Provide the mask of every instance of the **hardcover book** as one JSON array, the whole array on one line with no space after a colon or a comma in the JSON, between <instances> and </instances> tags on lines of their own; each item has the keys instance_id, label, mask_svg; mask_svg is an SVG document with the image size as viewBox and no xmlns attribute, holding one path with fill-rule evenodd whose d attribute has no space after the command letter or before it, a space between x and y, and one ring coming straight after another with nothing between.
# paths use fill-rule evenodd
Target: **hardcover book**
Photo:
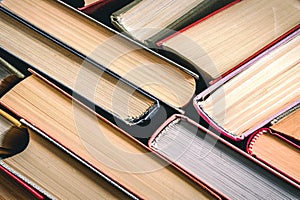
<instances>
[{"instance_id":1,"label":"hardcover book","mask_svg":"<svg viewBox=\"0 0 300 200\"><path fill-rule=\"evenodd\" d=\"M174 53L190 64L204 76L211 80L214 80L223 77L246 62L250 60L259 53L260 53L270 46L277 42L280 37L300 23L300 2L297 0L290 0L286 1L278 0L243 0L222 10L217 12L208 18L196 22L176 33L158 42L158 45L165 50Z\"/></svg>"},{"instance_id":2,"label":"hardcover book","mask_svg":"<svg viewBox=\"0 0 300 200\"><path fill-rule=\"evenodd\" d=\"M181 115L174 115L165 122L157 131L149 141L150 148L188 172L194 177L204 182L213 189L222 194L226 199L297 199L300 194L299 185L293 182L250 156L208 130L186 117Z\"/></svg>"},{"instance_id":3,"label":"hardcover book","mask_svg":"<svg viewBox=\"0 0 300 200\"><path fill-rule=\"evenodd\" d=\"M131 194L134 198L151 199L158 199L175 197L185 199L214 199L219 197L209 189L203 183L192 180L186 175L160 158L150 152L146 147L136 140L110 123L102 117L90 111L84 106L73 100L67 95L57 88L45 82L33 74L19 83L8 92L0 99L1 105L12 111L29 124L42 132L50 139L74 155L96 171L101 173L120 185ZM34 168L29 161L33 152L39 152L32 149L32 154L28 150L29 155L24 155L29 159L27 164L18 158L7 160L12 162L16 168L21 165L25 169L24 173L32 173L37 180L42 179L41 174L36 174L34 170L30 170L30 168ZM46 182L45 188L49 187ZM45 176L44 181L48 180ZM37 146L31 148L40 148ZM26 167L30 167L28 171Z\"/></svg>"},{"instance_id":4,"label":"hardcover book","mask_svg":"<svg viewBox=\"0 0 300 200\"><path fill-rule=\"evenodd\" d=\"M300 146L297 145L288 140L277 133L272 131L269 129L262 129L254 133L251 137L248 142L247 148L247 152L251 155L277 170L283 174L289 177L297 183L300 184Z\"/></svg>"},{"instance_id":5,"label":"hardcover book","mask_svg":"<svg viewBox=\"0 0 300 200\"><path fill-rule=\"evenodd\" d=\"M155 42L181 29L197 20L206 16L216 10L234 1L232 0L187 0L183 1L177 0L158 0L154 1L148 0L138 0L133 2L116 12L112 14L111 18L112 22L117 28L136 40L146 44L155 44Z\"/></svg>"},{"instance_id":6,"label":"hardcover book","mask_svg":"<svg viewBox=\"0 0 300 200\"><path fill-rule=\"evenodd\" d=\"M196 88L195 76L182 67L177 65L173 62L162 57L152 51L132 42L123 36L94 20L92 20L77 10L67 7L55 0L38 0L34 1L28 0L21 1L13 0L6 0L0 2L1 10L19 21L17 22L4 16L7 14L1 14L2 26L6 27L1 29L1 47L29 63L33 66L40 67L40 70L56 79L60 76L67 81L67 85L74 84L74 80L81 79L80 75L84 76L82 81L86 81L84 72L88 73L93 69L85 69L84 65L90 61L98 66L100 69L94 69L99 72L96 77L101 78L102 71L108 72L116 77L121 77L127 80L130 84L142 89L149 94L163 101L172 107L181 108L191 101L195 92ZM50 62L62 68L62 72L59 72L47 63ZM42 68L40 62L46 63L39 58L46 56L47 66ZM66 66L70 63L74 64L74 67L64 67L63 62L67 62ZM57 48L61 50L58 55L52 51L57 52ZM63 57L64 61L57 61ZM4 23L7 19L10 23ZM76 59L72 55L77 54ZM40 46L33 46L36 44Z\"/></svg>"},{"instance_id":7,"label":"hardcover book","mask_svg":"<svg viewBox=\"0 0 300 200\"><path fill-rule=\"evenodd\" d=\"M194 100L195 107L201 116L213 127L223 134L232 139L237 140L243 139L278 116L285 111L299 103L299 94L298 90L300 86L299 77L300 79L300 59L299 55L300 49L300 29L297 29L287 37L276 44L254 59L247 63L238 71L233 72L231 78L225 78L216 83L198 95Z\"/></svg>"},{"instance_id":8,"label":"hardcover book","mask_svg":"<svg viewBox=\"0 0 300 200\"><path fill-rule=\"evenodd\" d=\"M112 25L110 17L112 13L120 9L131 2L133 1L131 0L97 0L97 1L87 4L83 7L79 8L80 11L86 14L96 20L110 27L110 28L114 28L113 23Z\"/></svg>"}]
</instances>

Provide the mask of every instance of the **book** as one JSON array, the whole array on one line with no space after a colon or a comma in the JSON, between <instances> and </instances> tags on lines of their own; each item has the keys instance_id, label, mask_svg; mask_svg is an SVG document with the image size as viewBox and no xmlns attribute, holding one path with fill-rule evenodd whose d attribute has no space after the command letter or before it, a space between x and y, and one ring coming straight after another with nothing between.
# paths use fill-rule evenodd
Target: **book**
<instances>
[{"instance_id":1,"label":"book","mask_svg":"<svg viewBox=\"0 0 300 200\"><path fill-rule=\"evenodd\" d=\"M39 199L44 198L41 194L48 198L56 198L63 199L67 198L94 199L100 197L112 199L122 198L123 199L130 198L123 193L110 183L106 181L91 170L83 165L75 159L71 158L71 156L59 149L37 133L32 130L28 130L28 128L10 114L0 109L0 144L1 172L9 176L15 181L20 183L20 188L23 187L34 196ZM18 69L2 58L0 60L0 84L1 91L8 91L17 84L16 79L20 82L26 77ZM7 182L8 186L13 186L17 184ZM6 196L6 185L3 189ZM11 80L12 74L15 78ZM80 184L85 183L84 186Z\"/></svg>"},{"instance_id":2,"label":"book","mask_svg":"<svg viewBox=\"0 0 300 200\"><path fill-rule=\"evenodd\" d=\"M299 184L294 183L289 179L276 172L262 163L254 159L246 153L242 151L228 142L186 117L181 115L174 115L161 126L149 141L149 147L180 167L188 172L194 177L203 181L213 189L217 190L227 199L296 199L300 196Z\"/></svg>"},{"instance_id":3,"label":"book","mask_svg":"<svg viewBox=\"0 0 300 200\"><path fill-rule=\"evenodd\" d=\"M101 198L106 199L129 199L131 198L88 168L50 142L33 130L29 130L30 140L28 147L21 153L12 157L7 158L1 161L1 166L5 167L17 176L20 177L29 184L33 185L34 187L48 198L53 199L97 199Z\"/></svg>"},{"instance_id":4,"label":"book","mask_svg":"<svg viewBox=\"0 0 300 200\"><path fill-rule=\"evenodd\" d=\"M297 183L300 184L300 168L299 164L300 158L300 146L296 145L275 132L270 131L270 129L261 129L252 135L248 142L247 148L247 152L251 155L277 170L285 175L289 177Z\"/></svg>"},{"instance_id":5,"label":"book","mask_svg":"<svg viewBox=\"0 0 300 200\"><path fill-rule=\"evenodd\" d=\"M278 116L290 107L299 103L299 96L298 92L300 71L299 57L300 45L300 29L296 29L294 32L246 64L238 71L234 72L230 78L221 80L211 87L199 94L194 100L195 107L199 113L210 125L221 133L234 140L241 140L248 136L252 133Z\"/></svg>"},{"instance_id":6,"label":"book","mask_svg":"<svg viewBox=\"0 0 300 200\"><path fill-rule=\"evenodd\" d=\"M29 28L5 14L1 11L1 38L3 42L2 48L31 65L41 72L51 77L68 88L84 97L102 108L106 110L130 124L133 124L144 119L157 109L158 105L157 100L150 97L140 92L136 89L100 69L85 61L77 55L70 52L57 44L35 32Z\"/></svg>"},{"instance_id":7,"label":"book","mask_svg":"<svg viewBox=\"0 0 300 200\"><path fill-rule=\"evenodd\" d=\"M16 155L24 151L27 147L29 142L29 138L28 129L24 126L16 119L3 110L3 107L0 107L0 161ZM0 191L0 199L32 199L34 198L41 199L45 198L41 194L14 175L1 165L0 166L0 180L1 184ZM10 89L18 82L22 80L25 76L1 55L0 60L0 97L4 94Z\"/></svg>"},{"instance_id":8,"label":"book","mask_svg":"<svg viewBox=\"0 0 300 200\"><path fill-rule=\"evenodd\" d=\"M50 138L69 151L73 153L83 161L132 192L135 195L143 199L158 199L175 197L185 199L197 198L198 199L212 199L219 197L204 185L204 184L191 179L184 173L180 173L177 169L152 153L145 146L98 115L72 99L58 88L53 86L39 78L35 75L31 75L23 80L14 87L1 98L1 104Z\"/></svg>"},{"instance_id":9,"label":"book","mask_svg":"<svg viewBox=\"0 0 300 200\"><path fill-rule=\"evenodd\" d=\"M36 196L26 189L18 182L6 173L4 168L0 165L0 181L1 185L0 190L0 199L3 200L19 200L38 199L43 199L43 197L41 196Z\"/></svg>"},{"instance_id":10,"label":"book","mask_svg":"<svg viewBox=\"0 0 300 200\"><path fill-rule=\"evenodd\" d=\"M193 66L197 71L208 79L213 82L227 75L232 71L236 69L275 43L290 30L300 24L299 0L291 0L287 1L275 0L270 1L266 0L243 0L220 11L216 12L209 17L203 20L199 20L176 33L158 42L159 46L166 51L172 52Z\"/></svg>"},{"instance_id":11,"label":"book","mask_svg":"<svg viewBox=\"0 0 300 200\"><path fill-rule=\"evenodd\" d=\"M300 127L298 122L300 121L300 104L299 104L294 107L293 107L286 112L271 121L271 124L270 129L276 132L283 134L283 135L294 139L298 141L300 141Z\"/></svg>"},{"instance_id":12,"label":"book","mask_svg":"<svg viewBox=\"0 0 300 200\"><path fill-rule=\"evenodd\" d=\"M83 7L79 8L80 11L86 14L96 20L102 23L111 28L114 28L113 24L111 22L110 16L116 11L120 9L131 2L133 1L131 0L97 0L97 1L87 4Z\"/></svg>"},{"instance_id":13,"label":"book","mask_svg":"<svg viewBox=\"0 0 300 200\"><path fill-rule=\"evenodd\" d=\"M138 41L147 44L153 44L157 41L181 29L199 19L205 17L205 16L231 2L233 0L194 0L186 1L162 0L158 1L144 0L136 0L112 14L111 18L112 22L117 28Z\"/></svg>"},{"instance_id":14,"label":"book","mask_svg":"<svg viewBox=\"0 0 300 200\"><path fill-rule=\"evenodd\" d=\"M196 89L196 84L194 75L187 70L171 61L164 58L156 53L137 44L96 21L91 19L77 10L68 7L55 0L39 0L37 1L25 0L21 2L14 0L6 0L0 2L2 12L10 12L10 15L16 14L18 18L32 28L41 32L65 47L81 55L84 60L91 60L97 63L104 70L113 72L117 76L122 77L134 85L142 89L171 106L178 108L183 107L191 101ZM31 48L21 52L26 52L30 53L30 57L32 57L34 50L30 45L22 45L22 39L17 43L25 48ZM13 40L9 39L13 34L1 37L3 45L10 41L17 42L17 37ZM32 38L32 34L25 34L23 31L17 35L21 37ZM2 47L13 52L12 48L12 44ZM37 42L43 38L42 34L38 34L39 40L33 39ZM40 54L43 49L35 49L36 54ZM49 23L44 23L45 19ZM18 26L24 27L20 23ZM30 40L30 44L34 41ZM18 48L14 50L22 50Z\"/></svg>"}]
</instances>

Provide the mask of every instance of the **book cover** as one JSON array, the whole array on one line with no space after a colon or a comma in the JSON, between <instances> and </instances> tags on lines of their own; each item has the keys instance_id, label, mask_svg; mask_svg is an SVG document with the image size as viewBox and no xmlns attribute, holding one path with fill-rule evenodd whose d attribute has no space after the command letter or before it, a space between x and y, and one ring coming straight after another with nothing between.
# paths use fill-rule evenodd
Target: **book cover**
<instances>
[{"instance_id":1,"label":"book cover","mask_svg":"<svg viewBox=\"0 0 300 200\"><path fill-rule=\"evenodd\" d=\"M0 191L0 198L4 200L20 200L37 199L41 199L39 200L45 199L44 196L43 196L36 191L24 182L17 177L10 173L7 169L2 166L2 161L0 161L0 180L1 184Z\"/></svg>"}]
</instances>

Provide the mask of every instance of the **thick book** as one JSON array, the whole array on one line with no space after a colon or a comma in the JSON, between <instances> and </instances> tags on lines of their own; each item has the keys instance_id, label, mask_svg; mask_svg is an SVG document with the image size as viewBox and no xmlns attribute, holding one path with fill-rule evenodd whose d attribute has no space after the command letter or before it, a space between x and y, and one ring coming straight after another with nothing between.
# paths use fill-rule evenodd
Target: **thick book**
<instances>
[{"instance_id":1,"label":"thick book","mask_svg":"<svg viewBox=\"0 0 300 200\"><path fill-rule=\"evenodd\" d=\"M113 199L132 199L112 184L90 169L79 162L74 158L53 144L37 132L30 129L29 133L30 139L28 146L24 151L17 155L5 159L0 162L0 165L27 184L36 189L41 194L50 199Z\"/></svg>"},{"instance_id":2,"label":"thick book","mask_svg":"<svg viewBox=\"0 0 300 200\"><path fill-rule=\"evenodd\" d=\"M159 46L165 50L174 53L194 67L198 71L210 80L214 80L225 76L233 70L239 67L246 62L250 60L260 52L277 42L280 37L300 23L299 0L293 0L286 1L278 0L243 0L220 11L216 12L209 17L203 20L199 20L191 25L186 27L180 31L158 42Z\"/></svg>"},{"instance_id":3,"label":"thick book","mask_svg":"<svg viewBox=\"0 0 300 200\"><path fill-rule=\"evenodd\" d=\"M271 121L271 124L270 129L279 133L289 138L295 139L299 144L300 140L300 104L299 104L294 107L293 107Z\"/></svg>"},{"instance_id":4,"label":"thick book","mask_svg":"<svg viewBox=\"0 0 300 200\"><path fill-rule=\"evenodd\" d=\"M3 48L16 54L22 52L27 58L21 57L27 62L32 63L27 59L32 59L35 54L34 62L42 61L41 57L47 56L51 57L51 62L56 62L62 55L56 55L54 60L51 52L52 44L37 48L32 47L36 42L41 45L40 40L44 41L42 34L54 40L61 45L75 53L80 54L83 60L70 58L67 62L77 62L76 70L67 66L64 71L68 76L64 75L65 78L75 77L85 72L79 67L85 64L86 59L97 63L102 70L109 71L151 94L161 100L172 106L179 108L183 107L191 101L196 89L195 77L187 70L171 61L166 59L152 51L137 44L100 23L95 21L83 14L79 11L66 6L55 0L39 0L35 1L27 0L22 1L14 0L6 0L0 2L1 12L16 13L18 20L35 30L44 34L37 33L32 35L30 28L26 28L20 23L16 23L11 20L6 26L15 26L7 30L1 28L1 43ZM61 50L64 55L73 57L70 52ZM49 70L57 74L62 75L48 65ZM63 64L61 62L56 64L62 68ZM17 48L12 49L13 45L18 45ZM2 13L1 20L5 17ZM49 62L49 57L44 59ZM46 48L47 53L43 53ZM69 80L68 83L73 82Z\"/></svg>"},{"instance_id":5,"label":"thick book","mask_svg":"<svg viewBox=\"0 0 300 200\"><path fill-rule=\"evenodd\" d=\"M185 199L204 199L219 198L215 194L202 183L191 179L186 175L157 156L135 139L119 129L100 116L73 100L67 95L57 88L34 75L26 78L15 86L0 99L1 105L12 111L28 123L45 134L46 136L77 156L91 167L109 177L124 188L130 191L132 195L136 196L143 199L158 199L175 197ZM21 160L16 158L16 162Z\"/></svg>"},{"instance_id":6,"label":"thick book","mask_svg":"<svg viewBox=\"0 0 300 200\"><path fill-rule=\"evenodd\" d=\"M114 199L121 198L125 200L127 196L110 183L106 181L88 168L79 163L76 159L71 158L67 153L59 149L37 133L27 127L11 115L4 111L1 106L0 113L0 160L0 168L2 181L1 182L0 197L7 199L21 198L32 199L36 198L39 199L50 198L67 199L65 198L95 199L99 197ZM5 59L0 57L0 90L7 92L25 77L18 69L8 62L12 59ZM15 194L8 195L10 190L15 190ZM11 178L10 182L6 176ZM23 195L25 197L17 197Z\"/></svg>"},{"instance_id":7,"label":"thick book","mask_svg":"<svg viewBox=\"0 0 300 200\"><path fill-rule=\"evenodd\" d=\"M234 1L232 0L191 0L187 1L173 0L158 0L154 1L150 0L139 0L133 2L111 15L112 22L118 29L138 41L147 44L153 44L157 41L185 27L199 19L204 17L216 10Z\"/></svg>"},{"instance_id":8,"label":"thick book","mask_svg":"<svg viewBox=\"0 0 300 200\"><path fill-rule=\"evenodd\" d=\"M64 48L43 36L2 12L0 12L1 18L0 24L2 28L0 32L1 36L2 46L5 50L27 63L33 66L42 73L45 74L74 92L82 96L96 105L108 111L129 124L133 124L143 120L152 114L159 107L157 100L139 91L135 88L100 69Z\"/></svg>"},{"instance_id":9,"label":"thick book","mask_svg":"<svg viewBox=\"0 0 300 200\"><path fill-rule=\"evenodd\" d=\"M194 177L204 182L213 189L222 194L225 198L230 199L295 199L299 198L300 192L300 186L284 176L240 150L225 140L186 117L181 115L174 115L165 122L157 131L149 141L149 145L151 149L177 165L189 173Z\"/></svg>"},{"instance_id":10,"label":"thick book","mask_svg":"<svg viewBox=\"0 0 300 200\"><path fill-rule=\"evenodd\" d=\"M295 31L265 51L257 57L244 65L240 69L235 71L226 78L222 79L195 97L194 101L194 105L198 112L210 125L221 133L235 140L241 140L260 128L290 108L298 104L300 100L298 90L300 86L299 78L300 76L300 59L299 55L300 49L300 29L296 29Z\"/></svg>"},{"instance_id":11,"label":"thick book","mask_svg":"<svg viewBox=\"0 0 300 200\"><path fill-rule=\"evenodd\" d=\"M252 135L248 142L247 147L247 151L249 154L262 161L276 170L285 175L296 182L296 183L300 184L300 146L295 144L283 137L279 134L270 130L270 129L265 128L258 131Z\"/></svg>"}]
</instances>

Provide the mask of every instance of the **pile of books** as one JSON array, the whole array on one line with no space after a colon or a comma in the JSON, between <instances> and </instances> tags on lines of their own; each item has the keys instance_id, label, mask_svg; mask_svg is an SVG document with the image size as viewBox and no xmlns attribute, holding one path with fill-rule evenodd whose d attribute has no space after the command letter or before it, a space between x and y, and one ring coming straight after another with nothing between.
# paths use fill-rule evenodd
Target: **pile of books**
<instances>
[{"instance_id":1,"label":"pile of books","mask_svg":"<svg viewBox=\"0 0 300 200\"><path fill-rule=\"evenodd\" d=\"M296 0L191 0L187 1L169 0L128 0L124 1L110 0L63 1L55 0L2 0L0 4L0 52L0 96L0 199L252 199L299 199L300 193L300 2Z\"/></svg>"}]
</instances>

